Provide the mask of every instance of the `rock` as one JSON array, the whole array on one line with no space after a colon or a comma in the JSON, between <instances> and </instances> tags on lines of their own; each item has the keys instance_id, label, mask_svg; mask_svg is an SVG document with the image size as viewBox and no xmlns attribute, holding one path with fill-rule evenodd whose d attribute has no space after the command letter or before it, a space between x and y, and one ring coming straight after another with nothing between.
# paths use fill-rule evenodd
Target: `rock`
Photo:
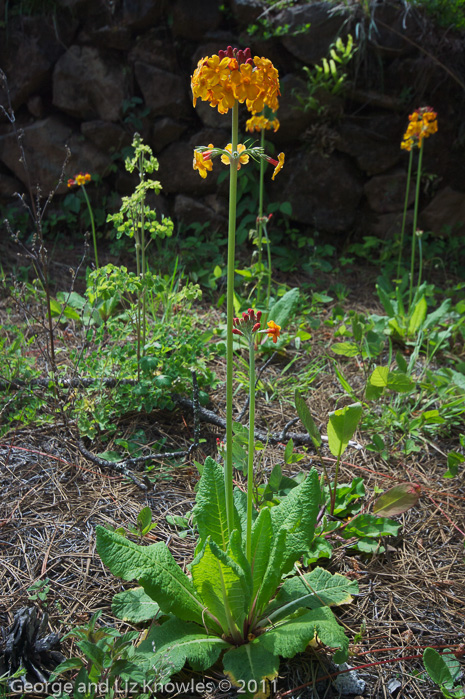
<instances>
[{"instance_id":1,"label":"rock","mask_svg":"<svg viewBox=\"0 0 465 699\"><path fill-rule=\"evenodd\" d=\"M304 95L306 90L306 84L304 80L294 75L290 74L285 76L280 82L280 86L281 96L279 100L280 105L276 116L280 122L280 128L276 133L270 132L267 133L267 138L278 144L285 144L296 140L299 134L302 134L305 130L315 119L315 114L310 111L305 111L296 95Z\"/></svg>"},{"instance_id":2,"label":"rock","mask_svg":"<svg viewBox=\"0 0 465 699\"><path fill-rule=\"evenodd\" d=\"M268 5L262 0L231 0L231 10L236 21L241 24L248 25L254 23L261 14L267 9Z\"/></svg>"},{"instance_id":3,"label":"rock","mask_svg":"<svg viewBox=\"0 0 465 699\"><path fill-rule=\"evenodd\" d=\"M436 234L452 233L455 235L465 235L465 193L455 190L450 187L444 187L433 199L421 213L419 219L420 227L426 231L430 231Z\"/></svg>"},{"instance_id":4,"label":"rock","mask_svg":"<svg viewBox=\"0 0 465 699\"><path fill-rule=\"evenodd\" d=\"M99 47L113 49L126 52L131 48L132 40L131 31L127 26L115 25L106 25L104 26L89 32L86 38L88 42ZM84 37L81 34L80 38L82 42Z\"/></svg>"},{"instance_id":5,"label":"rock","mask_svg":"<svg viewBox=\"0 0 465 699\"><path fill-rule=\"evenodd\" d=\"M110 157L97 150L94 145L86 140L82 141L82 135L75 133L60 117L49 117L24 128L23 142L29 176L20 160L20 153L15 135L11 133L0 137L0 159L16 176L27 188L29 177L34 189L38 184L44 197L58 185L66 158L66 152L65 143L69 146L71 157L66 167L63 180L58 190L63 193L67 188L67 179L81 171L85 171L102 176L106 175L111 163Z\"/></svg>"},{"instance_id":6,"label":"rock","mask_svg":"<svg viewBox=\"0 0 465 699\"><path fill-rule=\"evenodd\" d=\"M400 146L403 130L405 126L405 120L396 115L388 115L380 113L363 121L363 126L347 119L340 124L339 129L340 137L337 146L338 150L351 156L355 159L359 167L368 175L375 175L385 172L395 166L405 156ZM392 144L399 143L397 148Z\"/></svg>"},{"instance_id":7,"label":"rock","mask_svg":"<svg viewBox=\"0 0 465 699\"><path fill-rule=\"evenodd\" d=\"M74 45L57 61L53 75L53 105L70 115L84 120L99 119L110 121L117 121L122 118L122 102L128 98L130 91L130 78L128 72L123 63L93 47Z\"/></svg>"},{"instance_id":8,"label":"rock","mask_svg":"<svg viewBox=\"0 0 465 699\"><path fill-rule=\"evenodd\" d=\"M154 121L151 131L151 143L155 153L162 151L166 146L173 142L178 140L183 133L185 132L187 127L183 124L169 117L162 117Z\"/></svg>"},{"instance_id":9,"label":"rock","mask_svg":"<svg viewBox=\"0 0 465 699\"><path fill-rule=\"evenodd\" d=\"M202 201L197 199L180 194L175 197L174 210L174 215L177 221L181 222L188 226L195 224L209 223L212 230L218 230L220 229L227 230L227 220L225 216L218 215L212 208Z\"/></svg>"},{"instance_id":10,"label":"rock","mask_svg":"<svg viewBox=\"0 0 465 699\"><path fill-rule=\"evenodd\" d=\"M45 109L42 97L39 95L33 95L28 99L27 104L27 108L31 115L39 119L43 118L45 114Z\"/></svg>"},{"instance_id":11,"label":"rock","mask_svg":"<svg viewBox=\"0 0 465 699\"><path fill-rule=\"evenodd\" d=\"M120 15L122 23L134 30L139 30L146 31L150 28L157 25L162 18L165 11L166 0L123 0Z\"/></svg>"},{"instance_id":12,"label":"rock","mask_svg":"<svg viewBox=\"0 0 465 699\"><path fill-rule=\"evenodd\" d=\"M138 37L129 53L128 60L132 64L140 62L151 65L168 72L175 72L177 64L176 54L173 43L159 38L158 32L155 28Z\"/></svg>"},{"instance_id":13,"label":"rock","mask_svg":"<svg viewBox=\"0 0 465 699\"><path fill-rule=\"evenodd\" d=\"M16 193L20 193L20 194L24 192L24 186L15 178L5 174L0 173L0 196L2 200L6 203L11 203L11 199Z\"/></svg>"},{"instance_id":14,"label":"rock","mask_svg":"<svg viewBox=\"0 0 465 699\"><path fill-rule=\"evenodd\" d=\"M225 115L219 114L217 107L214 108L207 102L197 99L195 109L195 111L204 126L214 128L220 128L228 122L228 116L230 121L230 114Z\"/></svg>"},{"instance_id":15,"label":"rock","mask_svg":"<svg viewBox=\"0 0 465 699\"><path fill-rule=\"evenodd\" d=\"M149 108L151 116L169 116L174 117L185 116L192 112L189 97L190 84L188 80L172 73L141 62L135 62L135 76L144 98L145 104Z\"/></svg>"},{"instance_id":16,"label":"rock","mask_svg":"<svg viewBox=\"0 0 465 699\"><path fill-rule=\"evenodd\" d=\"M410 6L407 11L399 12L399 4L388 1L373 6L371 20L376 30L372 32L370 42L381 56L391 58L397 55L404 55L415 51L415 45L408 39L418 40L418 35L422 33L422 25L424 25L419 15Z\"/></svg>"},{"instance_id":17,"label":"rock","mask_svg":"<svg viewBox=\"0 0 465 699\"><path fill-rule=\"evenodd\" d=\"M219 27L221 20L221 11L217 0L203 0L202 9L200 13L198 5L190 0L176 0L172 5L172 15L173 19L172 30L174 36L195 41L202 40L206 33L214 30Z\"/></svg>"},{"instance_id":18,"label":"rock","mask_svg":"<svg viewBox=\"0 0 465 699\"><path fill-rule=\"evenodd\" d=\"M272 23L275 28L288 25L289 29L288 33L282 36L281 41L284 47L294 56L306 65L319 62L322 58L327 56L330 45L341 35L341 31L346 21L347 15L331 13L331 5L325 2L316 2L309 4L292 6L284 9L273 18ZM299 30L309 24L309 29L299 33Z\"/></svg>"},{"instance_id":19,"label":"rock","mask_svg":"<svg viewBox=\"0 0 465 699\"><path fill-rule=\"evenodd\" d=\"M278 175L273 188L279 187L279 201L289 201L292 206L292 219L311 226L320 232L335 234L350 230L354 223L357 209L363 192L362 180L356 175L347 160L335 153L326 158L320 155L309 155L305 152L292 156L285 164L283 172ZM284 174L287 178L286 184L279 183Z\"/></svg>"},{"instance_id":20,"label":"rock","mask_svg":"<svg viewBox=\"0 0 465 699\"><path fill-rule=\"evenodd\" d=\"M405 172L396 172L391 174L375 176L365 184L364 190L370 208L377 213L384 214L402 211L404 206L407 181L407 176ZM409 191L408 205L410 206L414 201L415 197L415 187L411 184Z\"/></svg>"},{"instance_id":21,"label":"rock","mask_svg":"<svg viewBox=\"0 0 465 699\"><path fill-rule=\"evenodd\" d=\"M132 141L130 134L117 124L100 120L96 120L81 123L81 133L100 150L109 153L114 153L119 151L124 147L130 146Z\"/></svg>"}]
</instances>

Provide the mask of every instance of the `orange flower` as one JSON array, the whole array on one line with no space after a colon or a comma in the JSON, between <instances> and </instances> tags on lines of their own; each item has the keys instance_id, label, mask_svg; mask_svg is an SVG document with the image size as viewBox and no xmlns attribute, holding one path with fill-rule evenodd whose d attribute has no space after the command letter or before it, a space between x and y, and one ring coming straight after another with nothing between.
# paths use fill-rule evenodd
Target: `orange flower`
<instances>
[{"instance_id":1,"label":"orange flower","mask_svg":"<svg viewBox=\"0 0 465 699\"><path fill-rule=\"evenodd\" d=\"M281 326L277 325L273 320L267 322L268 328L267 330L261 331L267 334L268 336L273 338L273 343L276 343L278 338L280 337Z\"/></svg>"},{"instance_id":2,"label":"orange flower","mask_svg":"<svg viewBox=\"0 0 465 699\"><path fill-rule=\"evenodd\" d=\"M249 161L249 154L240 155L239 159L237 163L237 170L241 170L241 164L247 164ZM224 164L229 165L230 163L230 157L224 154L221 156L221 160ZM237 153L241 153L246 150L246 146L243 144L238 144L237 149ZM225 148L229 153L232 153L232 145L230 142Z\"/></svg>"},{"instance_id":3,"label":"orange flower","mask_svg":"<svg viewBox=\"0 0 465 699\"><path fill-rule=\"evenodd\" d=\"M438 131L437 118L437 114L432 107L424 107L414 111L409 117L409 125L403 137L401 144L401 148L410 152L413 147L421 148L423 143L423 139L428 137Z\"/></svg>"},{"instance_id":4,"label":"orange flower","mask_svg":"<svg viewBox=\"0 0 465 699\"><path fill-rule=\"evenodd\" d=\"M248 109L254 114L263 110L266 104L273 111L278 110L279 82L279 75L270 60L256 56L252 59L250 48L243 50L233 49L230 45L226 51L219 51L218 55L208 56L200 60L191 78L194 108L198 99L209 102L212 107L217 107L220 113L225 114L234 104L236 100L241 103L245 102Z\"/></svg>"},{"instance_id":5,"label":"orange flower","mask_svg":"<svg viewBox=\"0 0 465 699\"><path fill-rule=\"evenodd\" d=\"M274 165L275 169L272 176L272 180L274 180L276 175L280 172L284 165L285 155L284 153L280 153L278 156L278 160L273 159L269 156L265 156L266 160L273 165Z\"/></svg>"},{"instance_id":6,"label":"orange flower","mask_svg":"<svg viewBox=\"0 0 465 699\"><path fill-rule=\"evenodd\" d=\"M202 152L195 150L194 151L193 169L198 170L201 177L205 179L207 175L207 171L212 171L213 164L211 160L211 150L214 146L210 143L208 147L210 150Z\"/></svg>"},{"instance_id":7,"label":"orange flower","mask_svg":"<svg viewBox=\"0 0 465 699\"><path fill-rule=\"evenodd\" d=\"M84 186L87 182L91 181L91 175L88 173L82 173L82 172L69 179L68 180L68 184L67 182L68 187L79 186Z\"/></svg>"}]
</instances>

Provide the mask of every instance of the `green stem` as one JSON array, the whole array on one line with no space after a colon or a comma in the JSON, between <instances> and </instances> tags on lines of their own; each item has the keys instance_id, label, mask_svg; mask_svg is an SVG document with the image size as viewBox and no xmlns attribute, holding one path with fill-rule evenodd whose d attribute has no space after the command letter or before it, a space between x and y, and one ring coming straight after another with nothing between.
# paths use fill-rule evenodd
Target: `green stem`
<instances>
[{"instance_id":1,"label":"green stem","mask_svg":"<svg viewBox=\"0 0 465 699\"><path fill-rule=\"evenodd\" d=\"M85 198L89 213L92 231L94 252L95 263L96 269L99 269L96 235L95 223L92 208L86 191L85 184L81 188L83 192Z\"/></svg>"},{"instance_id":2,"label":"green stem","mask_svg":"<svg viewBox=\"0 0 465 699\"><path fill-rule=\"evenodd\" d=\"M268 265L267 274L267 288L266 307L266 311L267 317L269 311L271 291L271 247L270 242L267 231L267 226L268 225L264 224L264 229L266 241L267 249L267 261Z\"/></svg>"},{"instance_id":3,"label":"green stem","mask_svg":"<svg viewBox=\"0 0 465 699\"><path fill-rule=\"evenodd\" d=\"M237 184L237 169L236 160L230 157L230 188L229 211L228 243L227 280L227 300L226 381L226 459L224 473L227 517L229 534L233 531L234 523L232 447L233 427L233 336L232 332L234 312L235 247ZM237 152L238 132L238 105L237 100L232 109L232 118L231 153Z\"/></svg>"},{"instance_id":4,"label":"green stem","mask_svg":"<svg viewBox=\"0 0 465 699\"><path fill-rule=\"evenodd\" d=\"M246 539L246 555L249 562L252 562L251 540L253 508L254 462L254 456L255 446L254 437L255 415L255 360L254 339L252 333L249 338L249 428L248 451L247 491L247 516Z\"/></svg>"},{"instance_id":5,"label":"green stem","mask_svg":"<svg viewBox=\"0 0 465 699\"><path fill-rule=\"evenodd\" d=\"M257 292L257 303L260 303L262 282L261 281L263 276L262 273L262 242L263 220L263 210L264 188L264 182L265 162L263 158L260 158L259 190L258 224L257 227L258 241L258 259L259 281ZM264 149L265 135L265 130L261 128L261 148Z\"/></svg>"},{"instance_id":6,"label":"green stem","mask_svg":"<svg viewBox=\"0 0 465 699\"><path fill-rule=\"evenodd\" d=\"M330 497L330 512L331 516L334 514L335 504L337 489L338 477L340 465L340 454L337 459L335 470L335 474L332 493Z\"/></svg>"},{"instance_id":7,"label":"green stem","mask_svg":"<svg viewBox=\"0 0 465 699\"><path fill-rule=\"evenodd\" d=\"M416 232L418 215L419 201L421 177L421 173L423 150L423 141L419 151L419 153L416 186L414 210L412 243L411 252L410 282L409 289L408 312L410 316L410 308L412 300L413 290L414 265L415 261L415 252Z\"/></svg>"},{"instance_id":8,"label":"green stem","mask_svg":"<svg viewBox=\"0 0 465 699\"><path fill-rule=\"evenodd\" d=\"M142 355L145 355L146 331L146 297L145 276L146 272L145 249L145 195L140 203L141 240L141 264L142 286ZM139 168L140 182L144 183L144 161L142 153L139 157Z\"/></svg>"},{"instance_id":9,"label":"green stem","mask_svg":"<svg viewBox=\"0 0 465 699\"><path fill-rule=\"evenodd\" d=\"M413 155L413 149L411 149L410 152L406 187L406 191L404 205L401 233L400 243L396 277L399 279L400 275L401 262L403 249L405 228L406 219L410 187L411 179L411 175Z\"/></svg>"}]
</instances>

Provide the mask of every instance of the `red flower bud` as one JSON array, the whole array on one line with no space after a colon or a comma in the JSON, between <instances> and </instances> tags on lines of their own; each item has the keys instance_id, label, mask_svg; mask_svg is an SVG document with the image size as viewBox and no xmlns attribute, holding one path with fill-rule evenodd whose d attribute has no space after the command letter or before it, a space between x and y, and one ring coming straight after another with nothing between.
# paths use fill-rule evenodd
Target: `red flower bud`
<instances>
[{"instance_id":1,"label":"red flower bud","mask_svg":"<svg viewBox=\"0 0 465 699\"><path fill-rule=\"evenodd\" d=\"M257 311L256 315L257 321L261 321L262 311L258 310L260 311Z\"/></svg>"},{"instance_id":2,"label":"red flower bud","mask_svg":"<svg viewBox=\"0 0 465 699\"><path fill-rule=\"evenodd\" d=\"M243 336L243 335L242 331L238 330L237 328L233 328L232 331L233 334Z\"/></svg>"},{"instance_id":3,"label":"red flower bud","mask_svg":"<svg viewBox=\"0 0 465 699\"><path fill-rule=\"evenodd\" d=\"M261 324L259 323L261 322L259 322L255 324L252 329L252 332L255 332L260 329Z\"/></svg>"}]
</instances>

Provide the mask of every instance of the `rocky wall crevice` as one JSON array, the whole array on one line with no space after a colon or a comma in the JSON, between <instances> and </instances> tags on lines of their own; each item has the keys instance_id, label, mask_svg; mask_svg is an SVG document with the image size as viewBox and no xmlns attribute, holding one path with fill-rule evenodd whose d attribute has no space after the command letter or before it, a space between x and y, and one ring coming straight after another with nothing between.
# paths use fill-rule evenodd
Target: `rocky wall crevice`
<instances>
[{"instance_id":1,"label":"rocky wall crevice","mask_svg":"<svg viewBox=\"0 0 465 699\"><path fill-rule=\"evenodd\" d=\"M253 54L269 57L280 72L282 94L278 116L282 127L267 139L286 154L286 165L275 182L266 182L271 199L291 202L293 224L336 237L353 232L383 236L393 233L403 206L408 156L399 146L412 109L429 103L438 113L439 132L427 142L424 158L425 186L422 190L420 225L440 234L446 224L463 233L465 217L465 34L438 29L430 20L399 0L371 1L368 16L358 3L337 6L335 2L301 2L273 11L262 0L199 1L183 0L57 0L45 3L41 15L21 16L13 11L22 5L11 0L7 19L0 28L0 67L8 78L9 96L16 117L15 128L21 131L32 180L46 196L59 180L67 145L71 152L65 178L84 170L100 177L99 193L129 194L135 182L126 174L122 155L137 130L152 148L161 165L157 177L164 187L156 206L183 223L208 222L216 229L224 226L225 187L218 189L217 178L222 169L219 159L205 181L192 168L193 147L211 142L224 146L229 140L229 119L202 102L193 109L189 81L198 59L231 45L241 47L250 46ZM360 39L358 53L350 65L348 88L337 97L319 94L321 111L303 110L296 94L306 94L304 67L320 62L337 36L346 37L349 32ZM9 204L15 191L25 191L27 181L13 128L4 114L0 114L0 205ZM248 27L261 16L268 18L268 37L248 34ZM7 110L8 100L5 89L0 89L0 103ZM0 0L0 16L4 16L5 2ZM242 128L248 114L241 110ZM67 190L63 183L59 195Z\"/></svg>"}]
</instances>

